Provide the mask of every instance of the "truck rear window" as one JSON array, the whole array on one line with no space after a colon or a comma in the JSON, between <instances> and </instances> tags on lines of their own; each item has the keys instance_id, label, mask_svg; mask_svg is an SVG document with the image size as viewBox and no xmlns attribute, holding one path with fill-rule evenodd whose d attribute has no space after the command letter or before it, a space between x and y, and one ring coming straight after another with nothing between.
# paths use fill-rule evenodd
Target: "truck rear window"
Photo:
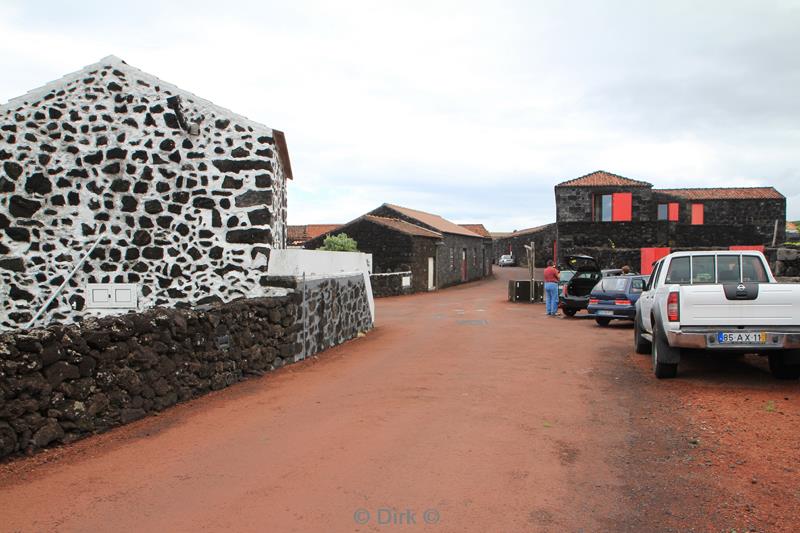
<instances>
[{"instance_id":1,"label":"truck rear window","mask_svg":"<svg viewBox=\"0 0 800 533\"><path fill-rule=\"evenodd\" d=\"M669 284L691 284L755 282L768 282L768 277L763 263L759 257L750 255L721 255L716 255L684 257L674 258L670 263L665 282Z\"/></svg>"}]
</instances>

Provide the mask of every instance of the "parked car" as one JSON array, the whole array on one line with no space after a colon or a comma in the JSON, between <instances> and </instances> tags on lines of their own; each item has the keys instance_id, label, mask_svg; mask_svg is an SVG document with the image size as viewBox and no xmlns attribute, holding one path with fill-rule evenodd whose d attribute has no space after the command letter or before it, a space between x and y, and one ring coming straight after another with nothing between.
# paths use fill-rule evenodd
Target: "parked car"
<instances>
[{"instance_id":1,"label":"parked car","mask_svg":"<svg viewBox=\"0 0 800 533\"><path fill-rule=\"evenodd\" d=\"M763 255L759 252L702 251L671 253L657 262L648 284L637 302L634 326L634 347L637 353L651 353L654 372L657 378L672 378L676 376L682 350L690 349L737 354L755 353L768 356L771 373L780 379L798 379L800 375L800 284L777 284Z\"/></svg>"},{"instance_id":2,"label":"parked car","mask_svg":"<svg viewBox=\"0 0 800 533\"><path fill-rule=\"evenodd\" d=\"M626 274L623 273L622 269L604 269L600 272L602 272L603 277L620 276L625 275L639 275L636 272L630 271Z\"/></svg>"},{"instance_id":3,"label":"parked car","mask_svg":"<svg viewBox=\"0 0 800 533\"><path fill-rule=\"evenodd\" d=\"M596 284L602 277L602 272L597 262L593 257L582 255L572 255L565 257L565 264L574 271L574 275L563 286L560 295L560 306L565 316L572 317L579 311L587 308L589 301L589 295Z\"/></svg>"},{"instance_id":4,"label":"parked car","mask_svg":"<svg viewBox=\"0 0 800 533\"><path fill-rule=\"evenodd\" d=\"M509 266L513 266L517 263L512 255L502 255L498 261L498 266L502 267Z\"/></svg>"},{"instance_id":5,"label":"parked car","mask_svg":"<svg viewBox=\"0 0 800 533\"><path fill-rule=\"evenodd\" d=\"M634 320L636 313L635 305L644 289L649 276L635 275L622 275L624 276L603 277L592 290L589 297L588 312L595 317L596 322L601 326L607 326L612 319Z\"/></svg>"}]
</instances>

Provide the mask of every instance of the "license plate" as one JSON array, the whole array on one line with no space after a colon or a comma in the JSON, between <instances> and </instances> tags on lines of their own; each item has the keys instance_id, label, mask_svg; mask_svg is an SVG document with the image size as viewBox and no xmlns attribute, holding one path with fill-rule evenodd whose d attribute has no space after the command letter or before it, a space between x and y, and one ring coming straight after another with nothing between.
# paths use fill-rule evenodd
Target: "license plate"
<instances>
[{"instance_id":1,"label":"license plate","mask_svg":"<svg viewBox=\"0 0 800 533\"><path fill-rule=\"evenodd\" d=\"M612 315L614 314L613 311L609 310L600 310L596 312L598 313L596 314L604 316Z\"/></svg>"},{"instance_id":2,"label":"license plate","mask_svg":"<svg viewBox=\"0 0 800 533\"><path fill-rule=\"evenodd\" d=\"M718 344L766 344L767 336L765 332L719 332L717 335Z\"/></svg>"}]
</instances>

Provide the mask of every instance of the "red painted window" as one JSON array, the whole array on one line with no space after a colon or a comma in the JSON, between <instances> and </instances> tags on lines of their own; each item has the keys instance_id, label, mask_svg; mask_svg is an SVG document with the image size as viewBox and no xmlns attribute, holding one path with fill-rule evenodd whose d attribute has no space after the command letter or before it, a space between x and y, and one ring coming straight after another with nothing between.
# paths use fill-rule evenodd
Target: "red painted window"
<instances>
[{"instance_id":1,"label":"red painted window","mask_svg":"<svg viewBox=\"0 0 800 533\"><path fill-rule=\"evenodd\" d=\"M691 225L700 225L704 224L704 204L698 203L692 203L691 206Z\"/></svg>"},{"instance_id":2,"label":"red painted window","mask_svg":"<svg viewBox=\"0 0 800 533\"><path fill-rule=\"evenodd\" d=\"M663 247L659 248L641 248L641 264L640 273L643 274L648 275L652 273L653 265L654 262L670 253L671 249L667 247Z\"/></svg>"},{"instance_id":3,"label":"red painted window","mask_svg":"<svg viewBox=\"0 0 800 533\"><path fill-rule=\"evenodd\" d=\"M668 203L668 221L679 221L679 203Z\"/></svg>"},{"instance_id":4,"label":"red painted window","mask_svg":"<svg viewBox=\"0 0 800 533\"><path fill-rule=\"evenodd\" d=\"M612 204L612 221L632 221L632 193L626 192L622 193L613 193Z\"/></svg>"},{"instance_id":5,"label":"red painted window","mask_svg":"<svg viewBox=\"0 0 800 533\"><path fill-rule=\"evenodd\" d=\"M732 251L758 251L764 253L765 249L765 245L736 245L728 247Z\"/></svg>"}]
</instances>

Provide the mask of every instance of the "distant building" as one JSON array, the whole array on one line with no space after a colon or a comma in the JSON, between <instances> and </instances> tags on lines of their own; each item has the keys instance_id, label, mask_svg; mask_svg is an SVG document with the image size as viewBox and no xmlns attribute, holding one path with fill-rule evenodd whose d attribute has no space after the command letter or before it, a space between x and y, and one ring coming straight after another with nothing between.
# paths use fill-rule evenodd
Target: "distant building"
<instances>
[{"instance_id":1,"label":"distant building","mask_svg":"<svg viewBox=\"0 0 800 533\"><path fill-rule=\"evenodd\" d=\"M536 241L536 266L543 266L548 259L555 259L557 263L570 254L587 254L596 257L604 268L628 264L644 273L649 273L652 262L672 250L699 248L762 248L784 242L786 233L786 198L772 187L654 189L652 184L603 171L597 171L586 175L555 185L556 223L525 230L495 240L495 256L510 251L522 262L525 241Z\"/></svg>"},{"instance_id":2,"label":"distant building","mask_svg":"<svg viewBox=\"0 0 800 533\"><path fill-rule=\"evenodd\" d=\"M287 247L303 247L306 242L319 236L333 231L342 226L342 224L310 224L306 225L291 225L287 226Z\"/></svg>"},{"instance_id":3,"label":"distant building","mask_svg":"<svg viewBox=\"0 0 800 533\"><path fill-rule=\"evenodd\" d=\"M307 241L304 247L312 249L319 248L328 234L342 232L356 240L360 251L373 254L373 271L379 273L409 271L413 273L413 286L415 291L435 289L482 278L491 274L492 240L436 215L391 204L384 204L378 208L342 226Z\"/></svg>"}]
</instances>

